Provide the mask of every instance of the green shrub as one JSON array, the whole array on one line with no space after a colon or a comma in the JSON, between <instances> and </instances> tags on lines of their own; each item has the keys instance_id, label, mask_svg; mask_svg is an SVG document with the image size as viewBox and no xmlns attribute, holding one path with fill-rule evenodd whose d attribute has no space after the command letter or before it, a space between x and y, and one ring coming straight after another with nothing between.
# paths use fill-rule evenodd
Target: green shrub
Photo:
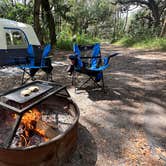
<instances>
[{"instance_id":1,"label":"green shrub","mask_svg":"<svg viewBox=\"0 0 166 166\"><path fill-rule=\"evenodd\" d=\"M71 33L62 31L58 36L57 39L57 47L58 49L67 50L72 50L73 44L73 35L72 37ZM96 43L101 41L99 39L90 37L84 34L77 34L76 37L76 43L83 45L86 45Z\"/></svg>"},{"instance_id":2,"label":"green shrub","mask_svg":"<svg viewBox=\"0 0 166 166\"><path fill-rule=\"evenodd\" d=\"M129 47L133 45L133 43L137 42L132 38L128 37L124 37L122 38L116 42L115 43L115 44L124 46Z\"/></svg>"},{"instance_id":3,"label":"green shrub","mask_svg":"<svg viewBox=\"0 0 166 166\"><path fill-rule=\"evenodd\" d=\"M166 50L166 38L154 38L150 39L147 39L140 42L134 44L133 46L137 48L142 48L157 49Z\"/></svg>"},{"instance_id":4,"label":"green shrub","mask_svg":"<svg viewBox=\"0 0 166 166\"><path fill-rule=\"evenodd\" d=\"M141 48L154 49L166 50L166 38L142 38L142 39L127 37L125 37L121 39L114 44L121 45L127 47Z\"/></svg>"}]
</instances>

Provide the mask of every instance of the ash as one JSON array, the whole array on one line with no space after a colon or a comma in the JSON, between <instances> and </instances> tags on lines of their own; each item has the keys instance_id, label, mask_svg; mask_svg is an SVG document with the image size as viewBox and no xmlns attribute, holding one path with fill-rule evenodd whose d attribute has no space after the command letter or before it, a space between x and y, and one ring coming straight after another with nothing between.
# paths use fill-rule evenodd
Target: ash
<instances>
[{"instance_id":1,"label":"ash","mask_svg":"<svg viewBox=\"0 0 166 166\"><path fill-rule=\"evenodd\" d=\"M71 108L67 106L65 106L63 110L55 111L59 109L57 108L52 108L48 106L47 107L43 112L42 116L42 120L48 123L51 123L58 127L59 131L62 133L66 131L73 123L74 119L74 115L73 117L69 112L69 111Z\"/></svg>"}]
</instances>

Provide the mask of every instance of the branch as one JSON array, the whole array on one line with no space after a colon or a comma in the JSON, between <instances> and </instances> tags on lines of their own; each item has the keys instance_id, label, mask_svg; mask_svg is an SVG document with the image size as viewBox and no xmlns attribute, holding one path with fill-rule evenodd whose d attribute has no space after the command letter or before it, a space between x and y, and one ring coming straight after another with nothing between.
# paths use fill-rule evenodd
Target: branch
<instances>
[{"instance_id":1,"label":"branch","mask_svg":"<svg viewBox=\"0 0 166 166\"><path fill-rule=\"evenodd\" d=\"M162 14L166 8L166 2L165 0L161 8L160 9L160 15L162 15Z\"/></svg>"},{"instance_id":2,"label":"branch","mask_svg":"<svg viewBox=\"0 0 166 166\"><path fill-rule=\"evenodd\" d=\"M143 4L149 6L149 2L142 0L126 0L128 1L121 0L116 1L121 4L127 4L132 3Z\"/></svg>"},{"instance_id":3,"label":"branch","mask_svg":"<svg viewBox=\"0 0 166 166\"><path fill-rule=\"evenodd\" d=\"M134 10L138 7L138 3L134 8L127 10L130 11Z\"/></svg>"},{"instance_id":4,"label":"branch","mask_svg":"<svg viewBox=\"0 0 166 166\"><path fill-rule=\"evenodd\" d=\"M158 5L163 1L161 0L159 0L155 3Z\"/></svg>"}]
</instances>

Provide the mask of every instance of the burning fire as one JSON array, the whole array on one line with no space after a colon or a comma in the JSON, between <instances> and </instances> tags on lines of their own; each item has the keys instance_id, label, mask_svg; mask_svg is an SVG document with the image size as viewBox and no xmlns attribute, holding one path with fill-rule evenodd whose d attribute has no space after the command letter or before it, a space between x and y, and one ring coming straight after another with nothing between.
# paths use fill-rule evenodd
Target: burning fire
<instances>
[{"instance_id":1,"label":"burning fire","mask_svg":"<svg viewBox=\"0 0 166 166\"><path fill-rule=\"evenodd\" d=\"M49 139L47 137L44 129L38 127L38 122L39 122L41 118L41 113L37 110L39 109L34 108L30 110L24 114L21 121L21 125L25 126L24 127L24 135L21 135L26 142L28 142L27 139L32 135L30 134L35 133L43 137L44 139L44 141L48 141ZM41 123L46 123L44 122L43 122Z\"/></svg>"},{"instance_id":2,"label":"burning fire","mask_svg":"<svg viewBox=\"0 0 166 166\"><path fill-rule=\"evenodd\" d=\"M18 147L24 147L33 145L37 144L40 144L41 142L45 142L55 137L60 133L57 126L53 123L45 121L42 118L42 113L36 108L34 108L23 114L18 130L17 128L16 136L14 137L12 145ZM12 118L16 120L17 114L12 114Z\"/></svg>"},{"instance_id":3,"label":"burning fire","mask_svg":"<svg viewBox=\"0 0 166 166\"><path fill-rule=\"evenodd\" d=\"M17 118L17 114L13 113L12 116L15 120Z\"/></svg>"}]
</instances>

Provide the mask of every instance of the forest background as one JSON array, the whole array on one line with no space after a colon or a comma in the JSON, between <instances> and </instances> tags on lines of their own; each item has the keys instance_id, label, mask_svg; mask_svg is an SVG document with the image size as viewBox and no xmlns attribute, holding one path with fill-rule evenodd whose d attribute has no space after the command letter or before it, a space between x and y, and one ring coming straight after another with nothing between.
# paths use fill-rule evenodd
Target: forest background
<instances>
[{"instance_id":1,"label":"forest background","mask_svg":"<svg viewBox=\"0 0 166 166\"><path fill-rule=\"evenodd\" d=\"M91 44L95 42L106 42L118 44L129 47L160 49L166 50L166 0L0 0L0 17L26 23L33 25L37 35L42 45L50 42L54 48L64 49L68 50L72 49L73 37L74 36L79 44Z\"/></svg>"}]
</instances>

